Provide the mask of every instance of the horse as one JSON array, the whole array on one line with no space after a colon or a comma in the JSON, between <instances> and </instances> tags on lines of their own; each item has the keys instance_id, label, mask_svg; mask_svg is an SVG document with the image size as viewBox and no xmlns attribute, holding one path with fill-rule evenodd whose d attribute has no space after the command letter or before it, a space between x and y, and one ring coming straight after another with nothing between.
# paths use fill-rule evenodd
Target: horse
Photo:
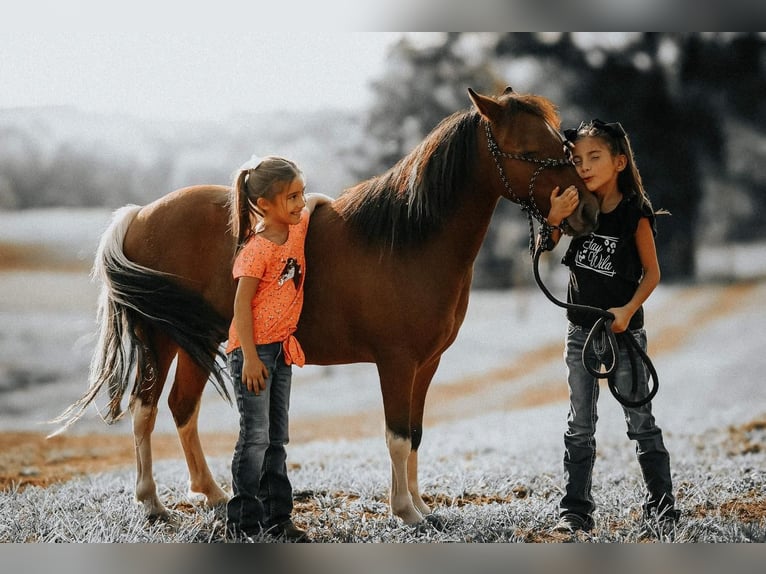
<instances>
[{"instance_id":1,"label":"horse","mask_svg":"<svg viewBox=\"0 0 766 574\"><path fill-rule=\"evenodd\" d=\"M304 307L296 333L309 364L330 365L365 362L377 365L385 422L385 438L391 462L390 513L413 525L432 512L418 489L418 455L426 395L443 354L455 340L465 316L471 289L473 266L500 198L509 199L540 220L548 213L552 188L576 185L580 196L579 208L561 225L565 233L575 236L594 230L599 206L576 173L560 131L560 120L553 102L539 95L516 93L509 87L500 95L484 95L467 88L472 105L443 119L415 148L384 173L347 188L312 215L305 247L307 266ZM188 466L190 491L202 495L209 506L228 500L209 470L198 434L200 397L210 378L228 399L220 352L233 314L235 284L231 274L236 241L230 230L231 187L201 184L176 190L144 206L125 206L115 211L97 251L92 274L102 282L98 311L98 340L91 364L88 391L58 417L62 430L82 416L85 408L106 388L110 399L104 421L111 423L126 413L121 404L131 378L135 379L129 402L137 465L135 497L150 517L167 517L152 472L151 436L157 415L159 398L174 358L177 367L168 400Z\"/></svg>"}]
</instances>

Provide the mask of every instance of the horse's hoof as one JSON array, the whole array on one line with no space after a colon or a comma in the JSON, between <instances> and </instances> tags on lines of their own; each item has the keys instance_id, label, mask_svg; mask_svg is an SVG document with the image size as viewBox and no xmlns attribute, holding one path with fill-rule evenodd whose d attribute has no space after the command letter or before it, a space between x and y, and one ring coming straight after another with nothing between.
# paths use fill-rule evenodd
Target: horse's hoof
<instances>
[{"instance_id":1,"label":"horse's hoof","mask_svg":"<svg viewBox=\"0 0 766 574\"><path fill-rule=\"evenodd\" d=\"M224 506L228 503L229 497L225 492L221 491L221 493L213 496L207 496L205 502L206 506L212 508L216 508L220 506Z\"/></svg>"},{"instance_id":2,"label":"horse's hoof","mask_svg":"<svg viewBox=\"0 0 766 574\"><path fill-rule=\"evenodd\" d=\"M421 500L414 499L413 502L417 511L421 513L421 515L426 516L431 514L432 512L431 508L427 504Z\"/></svg>"},{"instance_id":3,"label":"horse's hoof","mask_svg":"<svg viewBox=\"0 0 766 574\"><path fill-rule=\"evenodd\" d=\"M424 516L424 523L432 527L438 531L445 531L447 524L447 520L444 518L435 514L431 513Z\"/></svg>"},{"instance_id":4,"label":"horse's hoof","mask_svg":"<svg viewBox=\"0 0 766 574\"><path fill-rule=\"evenodd\" d=\"M220 504L228 502L229 497L223 489L216 483L203 483L193 484L189 483L187 491L187 497L196 502L203 504L208 507L215 507Z\"/></svg>"},{"instance_id":5,"label":"horse's hoof","mask_svg":"<svg viewBox=\"0 0 766 574\"><path fill-rule=\"evenodd\" d=\"M169 511L162 504L158 505L154 504L150 505L144 504L144 513L147 520L154 522L166 520L170 518Z\"/></svg>"},{"instance_id":6,"label":"horse's hoof","mask_svg":"<svg viewBox=\"0 0 766 574\"><path fill-rule=\"evenodd\" d=\"M166 525L170 527L175 527L180 524L178 516L166 510L164 508L162 512L155 512L147 515L147 520L150 524L154 524L161 523Z\"/></svg>"},{"instance_id":7,"label":"horse's hoof","mask_svg":"<svg viewBox=\"0 0 766 574\"><path fill-rule=\"evenodd\" d=\"M394 514L399 518L407 525L415 526L423 522L423 516L413 507L412 509Z\"/></svg>"}]
</instances>

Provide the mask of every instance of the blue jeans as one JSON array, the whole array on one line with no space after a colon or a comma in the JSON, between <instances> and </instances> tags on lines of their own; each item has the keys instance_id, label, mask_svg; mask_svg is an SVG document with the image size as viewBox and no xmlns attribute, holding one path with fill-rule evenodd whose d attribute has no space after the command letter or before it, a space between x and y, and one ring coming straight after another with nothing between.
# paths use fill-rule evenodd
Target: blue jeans
<instances>
[{"instance_id":1,"label":"blue jeans","mask_svg":"<svg viewBox=\"0 0 766 574\"><path fill-rule=\"evenodd\" d=\"M289 519L293 509L292 488L287 475L285 445L289 442L288 427L288 415L292 373L291 366L285 364L281 342L257 346L257 352L269 371L265 389L257 395L248 390L241 380L243 357L241 349L234 349L227 358L240 417L240 431L232 462L232 482L233 496L227 504L227 524L231 529L253 534Z\"/></svg>"},{"instance_id":2,"label":"blue jeans","mask_svg":"<svg viewBox=\"0 0 766 574\"><path fill-rule=\"evenodd\" d=\"M568 428L564 436L565 451L564 460L564 471L566 483L565 493L560 503L560 515L575 513L590 519L595 506L591 493L592 473L596 455L596 445L595 436L599 390L598 380L584 368L582 351L588 334L585 329L570 323L568 327L565 356L568 373L570 408L568 419ZM663 443L662 431L655 423L651 410L651 403L636 408L622 407L627 425L627 436L636 442L636 454L648 492L644 505L645 512L649 513L653 509L661 513L674 506L669 455ZM619 348L619 366L615 376L615 384L621 395L628 396L632 385L632 370L627 349ZM640 360L636 362L639 367L637 397L646 396L648 392L648 371ZM591 347L586 354L586 359L595 371L603 362L595 355L606 342L600 341L595 352ZM644 328L630 332L645 351L648 346ZM607 356L605 360L611 364L611 358Z\"/></svg>"}]
</instances>

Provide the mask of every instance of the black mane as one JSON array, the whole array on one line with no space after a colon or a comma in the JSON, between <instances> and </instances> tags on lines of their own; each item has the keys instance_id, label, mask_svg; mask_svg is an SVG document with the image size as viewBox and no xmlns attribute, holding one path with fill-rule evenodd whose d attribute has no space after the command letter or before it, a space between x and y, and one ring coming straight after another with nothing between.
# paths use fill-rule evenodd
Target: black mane
<instances>
[{"instance_id":1,"label":"black mane","mask_svg":"<svg viewBox=\"0 0 766 574\"><path fill-rule=\"evenodd\" d=\"M446 118L411 152L386 172L345 191L336 202L340 215L351 223L368 242L378 244L382 243L394 248L418 245L439 229L446 218L453 214L458 204L459 194L467 187L469 174L474 171L477 160L477 126L481 117L475 110L456 113Z\"/></svg>"}]
</instances>

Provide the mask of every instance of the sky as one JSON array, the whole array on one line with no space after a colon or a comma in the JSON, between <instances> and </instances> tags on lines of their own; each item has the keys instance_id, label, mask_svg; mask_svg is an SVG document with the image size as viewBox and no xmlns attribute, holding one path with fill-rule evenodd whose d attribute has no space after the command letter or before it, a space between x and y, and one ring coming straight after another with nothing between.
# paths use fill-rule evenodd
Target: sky
<instances>
[{"instance_id":1,"label":"sky","mask_svg":"<svg viewBox=\"0 0 766 574\"><path fill-rule=\"evenodd\" d=\"M124 114L153 119L188 120L218 120L239 112L313 110L324 107L361 108L372 100L370 81L382 73L386 48L399 37L398 33L352 32L328 32L324 33L239 31L228 33L173 32L155 30L151 32L128 32L48 31L44 33L4 32L0 37L0 109L33 106L70 105L86 111Z\"/></svg>"}]
</instances>

